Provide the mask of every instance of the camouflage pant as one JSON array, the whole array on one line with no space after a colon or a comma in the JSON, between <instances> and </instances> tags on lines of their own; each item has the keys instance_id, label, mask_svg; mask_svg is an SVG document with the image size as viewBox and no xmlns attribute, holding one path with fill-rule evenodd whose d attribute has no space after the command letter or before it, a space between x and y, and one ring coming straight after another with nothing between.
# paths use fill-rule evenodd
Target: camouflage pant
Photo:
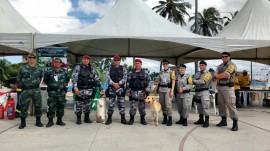
<instances>
[{"instance_id":1,"label":"camouflage pant","mask_svg":"<svg viewBox=\"0 0 270 151\"><path fill-rule=\"evenodd\" d=\"M20 100L19 104L20 102L21 108L21 117L27 117L28 115L28 114L29 105L32 99L34 106L34 113L36 117L41 117L42 115L42 111L41 96L41 92L39 88L37 89L33 89L23 90L21 94Z\"/></svg>"},{"instance_id":2,"label":"camouflage pant","mask_svg":"<svg viewBox=\"0 0 270 151\"><path fill-rule=\"evenodd\" d=\"M124 97L120 96L117 96L117 101L119 112L122 116L123 115L125 114L125 110ZM112 115L114 111L114 106L116 98L114 97L110 97L109 100L109 105L107 114L110 115Z\"/></svg>"},{"instance_id":3,"label":"camouflage pant","mask_svg":"<svg viewBox=\"0 0 270 151\"><path fill-rule=\"evenodd\" d=\"M47 104L49 108L48 107L47 117L49 118L53 118L55 117L55 113L56 111L56 116L61 118L62 116L63 118L64 113L64 109L66 102L65 96L65 92L50 91L49 93L48 91L48 96L49 96Z\"/></svg>"},{"instance_id":4,"label":"camouflage pant","mask_svg":"<svg viewBox=\"0 0 270 151\"><path fill-rule=\"evenodd\" d=\"M91 108L91 99L90 97L85 99L81 98L82 97L75 96L75 101L76 99L75 106L75 112L76 116L78 114L82 114L82 113L86 114L90 114Z\"/></svg>"},{"instance_id":5,"label":"camouflage pant","mask_svg":"<svg viewBox=\"0 0 270 151\"><path fill-rule=\"evenodd\" d=\"M130 109L129 114L134 116L135 114L136 116L137 105L138 107L140 116L141 115L146 115L145 108L145 104L144 100L130 100Z\"/></svg>"}]
</instances>

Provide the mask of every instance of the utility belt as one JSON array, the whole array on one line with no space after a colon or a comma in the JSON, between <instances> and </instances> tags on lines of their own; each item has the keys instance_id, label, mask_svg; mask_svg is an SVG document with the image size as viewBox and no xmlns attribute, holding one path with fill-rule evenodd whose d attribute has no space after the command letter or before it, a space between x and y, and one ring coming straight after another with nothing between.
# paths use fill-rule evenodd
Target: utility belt
<instances>
[{"instance_id":1,"label":"utility belt","mask_svg":"<svg viewBox=\"0 0 270 151\"><path fill-rule=\"evenodd\" d=\"M123 84L118 86L121 88L124 88L124 85ZM109 85L109 87L114 88L114 86L113 85Z\"/></svg>"},{"instance_id":2,"label":"utility belt","mask_svg":"<svg viewBox=\"0 0 270 151\"><path fill-rule=\"evenodd\" d=\"M159 85L159 87L162 87L168 88L172 87L168 84L166 85Z\"/></svg>"},{"instance_id":3,"label":"utility belt","mask_svg":"<svg viewBox=\"0 0 270 151\"><path fill-rule=\"evenodd\" d=\"M136 88L135 86L135 88L131 88L131 90L136 91L142 91L146 89L141 87Z\"/></svg>"},{"instance_id":4,"label":"utility belt","mask_svg":"<svg viewBox=\"0 0 270 151\"><path fill-rule=\"evenodd\" d=\"M190 90L185 90L181 93L190 93Z\"/></svg>"},{"instance_id":5,"label":"utility belt","mask_svg":"<svg viewBox=\"0 0 270 151\"><path fill-rule=\"evenodd\" d=\"M78 89L93 89L95 87L91 86L87 86L83 87L82 86L78 86Z\"/></svg>"},{"instance_id":6,"label":"utility belt","mask_svg":"<svg viewBox=\"0 0 270 151\"><path fill-rule=\"evenodd\" d=\"M202 88L200 89L195 89L195 93L196 92L208 91L210 89L206 88Z\"/></svg>"},{"instance_id":7,"label":"utility belt","mask_svg":"<svg viewBox=\"0 0 270 151\"><path fill-rule=\"evenodd\" d=\"M35 86L23 86L23 90L35 89L39 88L39 85Z\"/></svg>"},{"instance_id":8,"label":"utility belt","mask_svg":"<svg viewBox=\"0 0 270 151\"><path fill-rule=\"evenodd\" d=\"M63 89L51 88L47 88L48 93L49 92L52 91L61 92L65 92L67 91Z\"/></svg>"},{"instance_id":9,"label":"utility belt","mask_svg":"<svg viewBox=\"0 0 270 151\"><path fill-rule=\"evenodd\" d=\"M233 87L235 85L232 83L226 83L224 84L222 83L217 84L220 86L226 86Z\"/></svg>"}]
</instances>

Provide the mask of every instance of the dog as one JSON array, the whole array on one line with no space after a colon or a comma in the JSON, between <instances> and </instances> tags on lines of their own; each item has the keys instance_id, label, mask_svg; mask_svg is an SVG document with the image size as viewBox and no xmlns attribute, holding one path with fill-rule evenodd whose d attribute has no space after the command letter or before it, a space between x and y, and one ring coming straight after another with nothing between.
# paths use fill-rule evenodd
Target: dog
<instances>
[{"instance_id":1,"label":"dog","mask_svg":"<svg viewBox=\"0 0 270 151\"><path fill-rule=\"evenodd\" d=\"M103 123L104 125L106 118L106 98L105 93L106 92L102 91L101 90L100 95L101 96L98 100L97 106L96 117L96 121L94 122L99 123Z\"/></svg>"},{"instance_id":2,"label":"dog","mask_svg":"<svg viewBox=\"0 0 270 151\"><path fill-rule=\"evenodd\" d=\"M150 124L158 126L158 114L161 110L161 104L156 100L156 96L147 96L147 99L146 97L145 102L149 104L150 106L151 111L152 115L152 123Z\"/></svg>"}]
</instances>

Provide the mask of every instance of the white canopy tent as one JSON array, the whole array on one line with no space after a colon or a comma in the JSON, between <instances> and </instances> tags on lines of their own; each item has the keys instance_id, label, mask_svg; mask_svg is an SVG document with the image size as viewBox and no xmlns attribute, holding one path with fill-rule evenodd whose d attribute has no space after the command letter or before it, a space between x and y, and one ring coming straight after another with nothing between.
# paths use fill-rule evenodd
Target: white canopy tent
<instances>
[{"instance_id":1,"label":"white canopy tent","mask_svg":"<svg viewBox=\"0 0 270 151\"><path fill-rule=\"evenodd\" d=\"M185 31L180 25L176 25L170 22L153 11L141 0L118 0L113 8L108 15L96 23L86 28L70 32L46 34L41 33L35 35L35 48L50 46L57 44L65 47L69 47L71 53L78 55L88 54L93 56L102 57L110 57L116 54L126 57L137 57L150 58L159 60L162 58L171 58L172 63L180 63L187 62L181 58L186 55L202 48L218 51L224 48L224 42L219 38L204 37Z\"/></svg>"},{"instance_id":2,"label":"white canopy tent","mask_svg":"<svg viewBox=\"0 0 270 151\"><path fill-rule=\"evenodd\" d=\"M225 50L231 52L232 58L236 59L253 61L270 65L270 0L248 0L236 16L217 36L227 40L225 42L226 47ZM202 52L197 52L193 54L186 56L186 58L193 59L216 59L217 57L217 52L211 51L200 51Z\"/></svg>"},{"instance_id":3,"label":"white canopy tent","mask_svg":"<svg viewBox=\"0 0 270 151\"><path fill-rule=\"evenodd\" d=\"M33 40L32 33L39 33L39 31L37 30L28 23L13 7L9 2L8 0L1 0L0 3L0 52L0 56L5 55L12 55L27 54L27 53L32 51L33 49Z\"/></svg>"}]
</instances>

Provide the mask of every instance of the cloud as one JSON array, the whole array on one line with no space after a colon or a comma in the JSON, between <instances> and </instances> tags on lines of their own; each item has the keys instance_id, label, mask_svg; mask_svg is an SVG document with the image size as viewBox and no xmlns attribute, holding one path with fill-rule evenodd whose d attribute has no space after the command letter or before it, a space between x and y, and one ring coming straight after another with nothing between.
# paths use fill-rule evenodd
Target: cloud
<instances>
[{"instance_id":1,"label":"cloud","mask_svg":"<svg viewBox=\"0 0 270 151\"><path fill-rule=\"evenodd\" d=\"M83 25L82 24L79 19L67 15L70 10L72 9L72 5L70 1L68 0L15 0L10 0L11 3L16 10L25 17L25 19L41 32L60 32L77 29L81 27Z\"/></svg>"},{"instance_id":2,"label":"cloud","mask_svg":"<svg viewBox=\"0 0 270 151\"><path fill-rule=\"evenodd\" d=\"M102 18L105 15L110 11L115 4L116 0L80 0L82 1L78 1L78 7L73 11L81 11L87 14L98 14L98 17Z\"/></svg>"}]
</instances>

